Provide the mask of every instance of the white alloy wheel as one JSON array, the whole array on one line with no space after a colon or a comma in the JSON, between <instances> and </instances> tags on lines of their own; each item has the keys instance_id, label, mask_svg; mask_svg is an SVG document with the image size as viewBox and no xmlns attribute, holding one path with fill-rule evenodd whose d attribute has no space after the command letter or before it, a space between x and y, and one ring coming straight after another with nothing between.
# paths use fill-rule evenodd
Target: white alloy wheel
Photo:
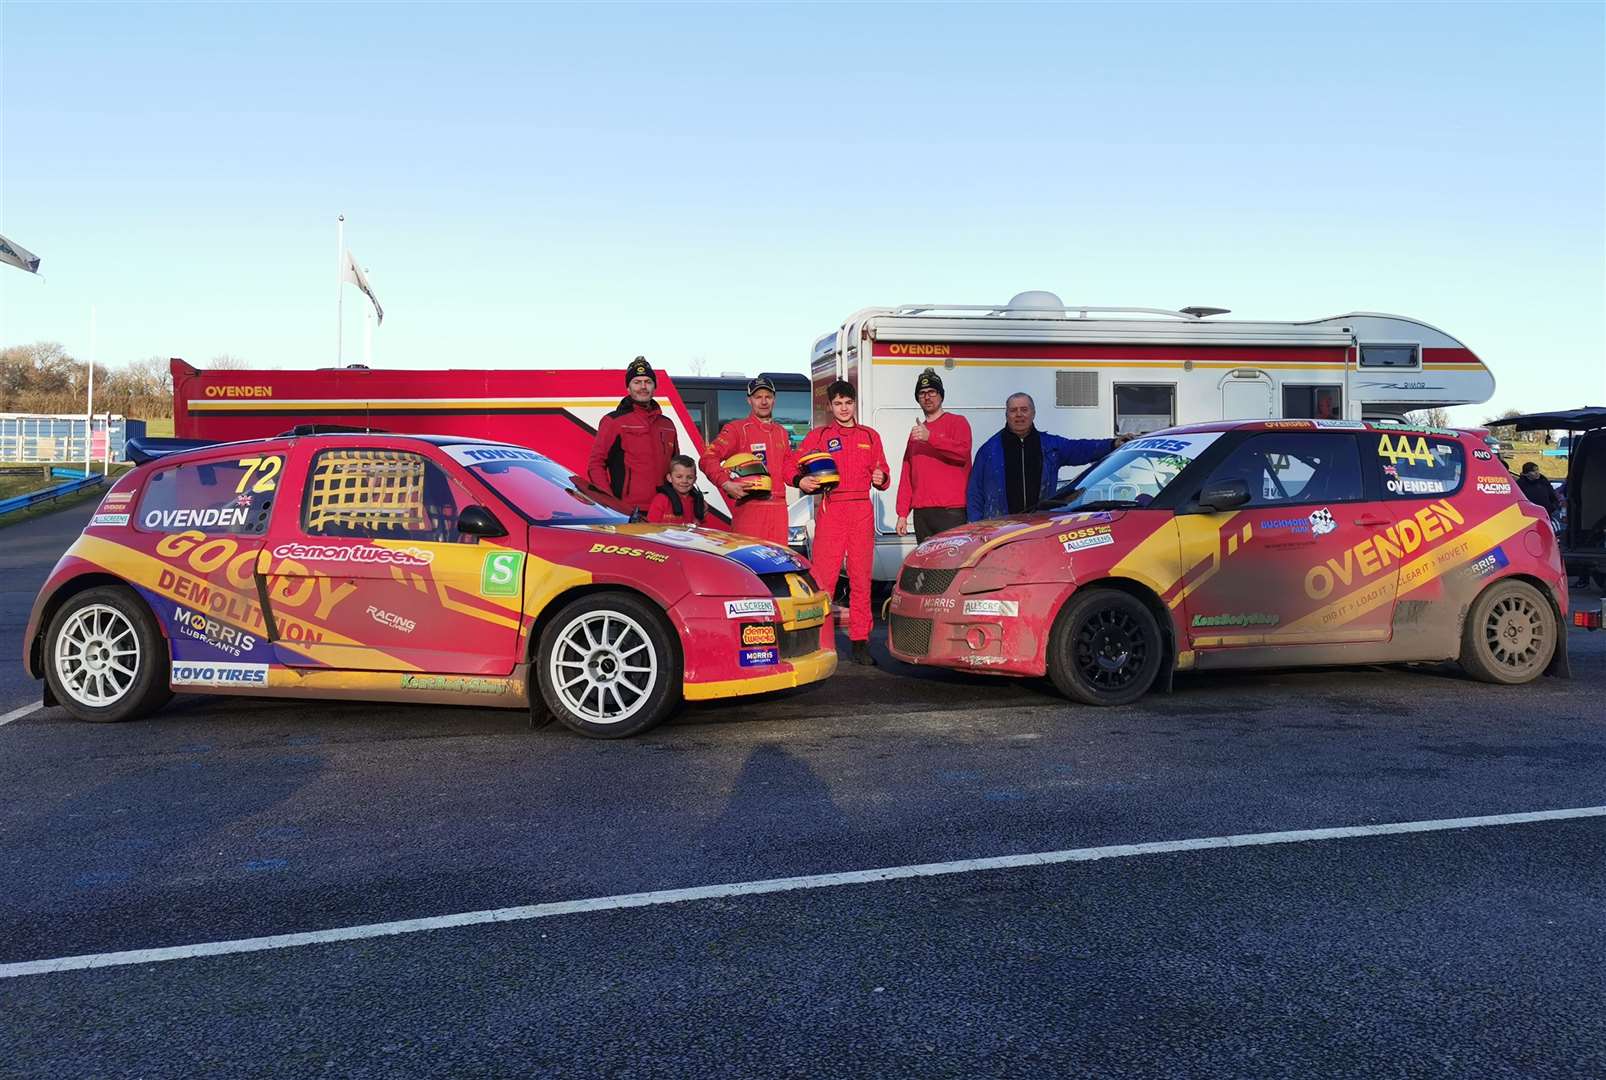
<instances>
[{"instance_id":1,"label":"white alloy wheel","mask_svg":"<svg viewBox=\"0 0 1606 1080\"><path fill-rule=\"evenodd\" d=\"M55 640L52 660L60 686L79 704L94 708L103 708L117 704L130 692L140 672L141 654L139 636L124 612L97 602L73 612L62 626Z\"/></svg>"},{"instance_id":2,"label":"white alloy wheel","mask_svg":"<svg viewBox=\"0 0 1606 1080\"><path fill-rule=\"evenodd\" d=\"M595 610L580 613L559 632L549 655L547 677L561 702L577 717L592 724L607 725L620 724L634 716L646 705L663 674L662 660L643 626L631 617L616 610Z\"/></svg>"}]
</instances>

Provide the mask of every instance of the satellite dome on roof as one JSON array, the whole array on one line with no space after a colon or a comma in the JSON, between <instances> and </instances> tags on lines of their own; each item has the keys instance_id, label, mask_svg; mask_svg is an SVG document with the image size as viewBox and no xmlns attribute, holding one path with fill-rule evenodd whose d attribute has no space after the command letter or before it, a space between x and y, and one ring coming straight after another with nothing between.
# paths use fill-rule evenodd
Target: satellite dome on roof
<instances>
[{"instance_id":1,"label":"satellite dome on roof","mask_svg":"<svg viewBox=\"0 0 1606 1080\"><path fill-rule=\"evenodd\" d=\"M1063 301L1055 293L1039 290L1032 290L1019 293L1012 297L1005 309L1007 314L1028 317L1063 317L1065 312Z\"/></svg>"}]
</instances>

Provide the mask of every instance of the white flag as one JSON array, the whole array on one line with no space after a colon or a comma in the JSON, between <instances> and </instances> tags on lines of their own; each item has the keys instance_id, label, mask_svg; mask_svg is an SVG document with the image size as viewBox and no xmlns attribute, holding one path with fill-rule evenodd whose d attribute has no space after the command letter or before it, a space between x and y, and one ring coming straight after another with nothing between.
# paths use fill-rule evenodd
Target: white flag
<instances>
[{"instance_id":1,"label":"white flag","mask_svg":"<svg viewBox=\"0 0 1606 1080\"><path fill-rule=\"evenodd\" d=\"M367 296L374 306L377 323L382 324L383 318L383 310L374 293L365 275L354 259L348 248L345 253L345 264L342 274L342 280L354 284Z\"/></svg>"},{"instance_id":2,"label":"white flag","mask_svg":"<svg viewBox=\"0 0 1606 1080\"><path fill-rule=\"evenodd\" d=\"M0 235L0 262L15 266L31 273L36 273L41 262L40 258Z\"/></svg>"}]
</instances>

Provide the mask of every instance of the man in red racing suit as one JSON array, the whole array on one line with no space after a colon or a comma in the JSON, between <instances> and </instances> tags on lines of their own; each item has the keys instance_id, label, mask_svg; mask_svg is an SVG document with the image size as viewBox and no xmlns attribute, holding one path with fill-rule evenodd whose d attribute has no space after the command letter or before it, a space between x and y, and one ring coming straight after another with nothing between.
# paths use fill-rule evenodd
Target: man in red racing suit
<instances>
[{"instance_id":1,"label":"man in red racing suit","mask_svg":"<svg viewBox=\"0 0 1606 1080\"><path fill-rule=\"evenodd\" d=\"M678 453L678 438L672 423L653 398L656 386L656 375L644 357L637 356L625 370L627 393L616 410L606 415L599 425L588 460L587 477L592 486L611 494L630 509L647 511L659 485L664 483L672 457Z\"/></svg>"},{"instance_id":2,"label":"man in red racing suit","mask_svg":"<svg viewBox=\"0 0 1606 1080\"><path fill-rule=\"evenodd\" d=\"M701 455L701 469L712 483L723 491L731 508L731 531L759 538L784 546L788 544L787 482L793 478L795 467L788 431L772 418L776 395L774 383L768 376L762 374L747 383L747 393L751 411L749 417L726 424ZM745 482L732 478L721 463L738 452L750 452L765 464L772 482L771 493L744 499Z\"/></svg>"},{"instance_id":3,"label":"man in red racing suit","mask_svg":"<svg viewBox=\"0 0 1606 1080\"><path fill-rule=\"evenodd\" d=\"M798 455L819 451L831 454L841 479L834 490L820 495L816 511L816 527L811 561L814 579L827 596L833 596L845 553L850 587L849 630L853 662L863 665L874 665L867 643L873 624L871 605L871 578L874 549L874 510L869 490L885 490L890 482L889 469L880 437L873 429L856 422L856 391L851 384L840 379L829 386L826 394L834 421L810 431L798 449ZM806 493L815 493L820 485L811 477L802 477L798 486Z\"/></svg>"}]
</instances>

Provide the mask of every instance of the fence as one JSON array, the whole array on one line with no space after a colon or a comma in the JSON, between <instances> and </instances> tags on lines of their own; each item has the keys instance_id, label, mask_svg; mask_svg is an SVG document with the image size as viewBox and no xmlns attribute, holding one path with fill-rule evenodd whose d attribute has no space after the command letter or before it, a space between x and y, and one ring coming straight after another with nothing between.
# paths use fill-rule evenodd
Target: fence
<instances>
[{"instance_id":1,"label":"fence","mask_svg":"<svg viewBox=\"0 0 1606 1080\"><path fill-rule=\"evenodd\" d=\"M45 502L71 495L83 490L101 485L106 481L104 476L96 475L72 481L42 490L6 499L0 500L0 517L19 510L24 510Z\"/></svg>"},{"instance_id":2,"label":"fence","mask_svg":"<svg viewBox=\"0 0 1606 1080\"><path fill-rule=\"evenodd\" d=\"M0 413L0 464L58 464L82 468L87 456L95 462L125 460L125 449L128 438L145 436L145 422L116 415L100 415L93 418L93 427L86 446L86 418L81 415L59 414L55 415Z\"/></svg>"}]
</instances>

